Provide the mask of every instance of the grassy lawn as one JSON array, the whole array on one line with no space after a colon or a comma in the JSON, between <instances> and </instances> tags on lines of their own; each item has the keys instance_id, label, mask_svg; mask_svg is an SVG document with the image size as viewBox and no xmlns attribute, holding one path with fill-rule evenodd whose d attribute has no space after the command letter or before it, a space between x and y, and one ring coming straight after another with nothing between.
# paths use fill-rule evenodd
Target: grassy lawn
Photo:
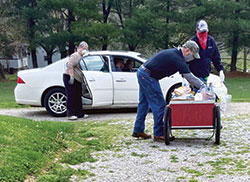
<instances>
[{"instance_id":1,"label":"grassy lawn","mask_svg":"<svg viewBox=\"0 0 250 182\"><path fill-rule=\"evenodd\" d=\"M39 182L62 181L68 181L72 175L80 176L84 179L95 174L85 170L75 170L71 168L64 167L59 164L64 163L66 166L70 164L77 164L85 162L95 162L96 160L91 154L96 151L111 150L120 150L113 145L120 139L129 135L128 128L122 124L116 125L109 125L117 121L79 122L54 122L44 121L40 122L27 119L0 115L0 181L23 181L26 179L31 182L33 178ZM226 78L226 85L230 94L232 95L232 101L237 102L250 102L250 94L248 94L250 89L250 78ZM14 76L6 81L0 83L0 108L14 108L19 107L14 100L14 90L16 83Z\"/></svg>"},{"instance_id":2,"label":"grassy lawn","mask_svg":"<svg viewBox=\"0 0 250 182\"><path fill-rule=\"evenodd\" d=\"M64 138L70 133L72 133L74 129L74 125L69 123L65 124L63 123L41 122L36 122L21 118L17 118L4 116L0 116L0 131L1 135L0 140L0 159L1 157L0 166L0 181L24 181L26 175L31 174L35 174L40 171L41 167L44 167L50 158L58 151L62 150L67 147L66 143L64 142Z\"/></svg>"},{"instance_id":3,"label":"grassy lawn","mask_svg":"<svg viewBox=\"0 0 250 182\"><path fill-rule=\"evenodd\" d=\"M125 130L119 125L108 125L113 121L108 121L95 123L85 122L77 123L49 122L45 121L39 122L21 118L5 116L0 116L0 181L6 181L10 182L23 181L32 177L41 182L58 181L69 181L70 176L75 175L80 176L84 178L92 175L90 172L82 170L80 171L69 168L64 168L57 163L72 164L77 164L85 162L96 162L92 155L91 157L91 152L111 149L116 140L116 137L126 136ZM54 161L56 157L59 161Z\"/></svg>"},{"instance_id":4,"label":"grassy lawn","mask_svg":"<svg viewBox=\"0 0 250 182\"><path fill-rule=\"evenodd\" d=\"M12 74L14 75L6 75L7 78L6 81L0 81L0 108L12 108L29 107L27 106L18 105L15 101L14 95L14 91L16 84L16 74Z\"/></svg>"},{"instance_id":5,"label":"grassy lawn","mask_svg":"<svg viewBox=\"0 0 250 182\"><path fill-rule=\"evenodd\" d=\"M226 78L226 85L228 89L228 93L232 95L232 102L250 102L250 93L249 95L250 88L250 78Z\"/></svg>"},{"instance_id":6,"label":"grassy lawn","mask_svg":"<svg viewBox=\"0 0 250 182\"><path fill-rule=\"evenodd\" d=\"M0 82L0 91L1 89L0 96L0 108L15 108L24 107L20 105L19 105L15 102L14 93L14 89L16 85L16 82L14 81L8 81L4 82Z\"/></svg>"},{"instance_id":7,"label":"grassy lawn","mask_svg":"<svg viewBox=\"0 0 250 182\"><path fill-rule=\"evenodd\" d=\"M228 89L228 93L232 95L232 102L250 102L250 96L249 92L250 88L250 79L248 78L226 78L226 85ZM15 102L14 93L14 89L16 85L16 75L14 74L15 75L8 76L8 80L3 82L0 82L0 91L1 89L0 96L0 108L13 108L28 107L27 105L25 106L19 105Z\"/></svg>"}]
</instances>

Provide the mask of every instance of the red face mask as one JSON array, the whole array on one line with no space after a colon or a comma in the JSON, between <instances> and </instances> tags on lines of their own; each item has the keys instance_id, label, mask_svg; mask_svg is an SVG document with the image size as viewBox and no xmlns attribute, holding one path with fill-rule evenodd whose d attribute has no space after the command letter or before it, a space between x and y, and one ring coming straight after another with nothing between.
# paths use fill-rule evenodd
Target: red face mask
<instances>
[{"instance_id":1,"label":"red face mask","mask_svg":"<svg viewBox=\"0 0 250 182\"><path fill-rule=\"evenodd\" d=\"M207 38L208 32L204 31L206 32L198 32L197 30L197 36L200 44L203 50L205 50L207 45Z\"/></svg>"}]
</instances>

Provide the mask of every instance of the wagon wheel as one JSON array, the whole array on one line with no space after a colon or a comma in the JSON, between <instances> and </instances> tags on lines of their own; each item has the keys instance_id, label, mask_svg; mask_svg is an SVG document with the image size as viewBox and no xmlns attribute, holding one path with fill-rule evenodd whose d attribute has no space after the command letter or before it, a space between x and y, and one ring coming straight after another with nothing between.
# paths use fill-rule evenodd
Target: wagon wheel
<instances>
[{"instance_id":1,"label":"wagon wheel","mask_svg":"<svg viewBox=\"0 0 250 182\"><path fill-rule=\"evenodd\" d=\"M170 107L166 106L164 114L164 134L165 144L168 145L170 144L170 127L171 115L171 111Z\"/></svg>"},{"instance_id":2,"label":"wagon wheel","mask_svg":"<svg viewBox=\"0 0 250 182\"><path fill-rule=\"evenodd\" d=\"M220 137L221 123L220 109L219 106L216 106L215 111L215 142L218 146L220 143Z\"/></svg>"}]
</instances>

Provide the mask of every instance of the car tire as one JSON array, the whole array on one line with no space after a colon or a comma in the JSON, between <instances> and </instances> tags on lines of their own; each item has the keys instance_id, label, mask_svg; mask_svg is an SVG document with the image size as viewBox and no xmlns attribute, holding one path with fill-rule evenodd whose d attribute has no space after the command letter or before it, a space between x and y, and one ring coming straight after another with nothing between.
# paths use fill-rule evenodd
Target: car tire
<instances>
[{"instance_id":1,"label":"car tire","mask_svg":"<svg viewBox=\"0 0 250 182\"><path fill-rule=\"evenodd\" d=\"M44 100L44 105L47 111L53 116L58 117L62 117L66 116L67 109L66 105L66 101L67 97L66 96L65 89L63 88L54 88L50 90L46 93Z\"/></svg>"}]
</instances>

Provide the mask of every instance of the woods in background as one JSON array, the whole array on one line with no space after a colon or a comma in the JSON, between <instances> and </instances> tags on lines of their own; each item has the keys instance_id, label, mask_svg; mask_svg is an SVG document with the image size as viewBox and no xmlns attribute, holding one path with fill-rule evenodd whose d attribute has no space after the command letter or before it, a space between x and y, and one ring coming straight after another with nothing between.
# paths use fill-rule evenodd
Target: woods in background
<instances>
[{"instance_id":1,"label":"woods in background","mask_svg":"<svg viewBox=\"0 0 250 182\"><path fill-rule=\"evenodd\" d=\"M86 40L89 44L92 50L126 50L137 51L149 56L159 50L181 45L194 34L195 26L196 22L200 19L205 19L209 25L209 34L215 37L221 51L226 51L231 57L230 71L236 71L237 56L239 52L244 50L249 52L250 44L250 1L246 0L218 0L214 1L206 0L1 0L0 5L0 53L1 57L9 56L16 48L14 43L27 43L32 57L33 67L37 67L36 48L41 46L47 54L48 64L52 63L52 57L56 50L61 52L61 58L65 57L74 52L75 46L81 40Z\"/></svg>"}]
</instances>

